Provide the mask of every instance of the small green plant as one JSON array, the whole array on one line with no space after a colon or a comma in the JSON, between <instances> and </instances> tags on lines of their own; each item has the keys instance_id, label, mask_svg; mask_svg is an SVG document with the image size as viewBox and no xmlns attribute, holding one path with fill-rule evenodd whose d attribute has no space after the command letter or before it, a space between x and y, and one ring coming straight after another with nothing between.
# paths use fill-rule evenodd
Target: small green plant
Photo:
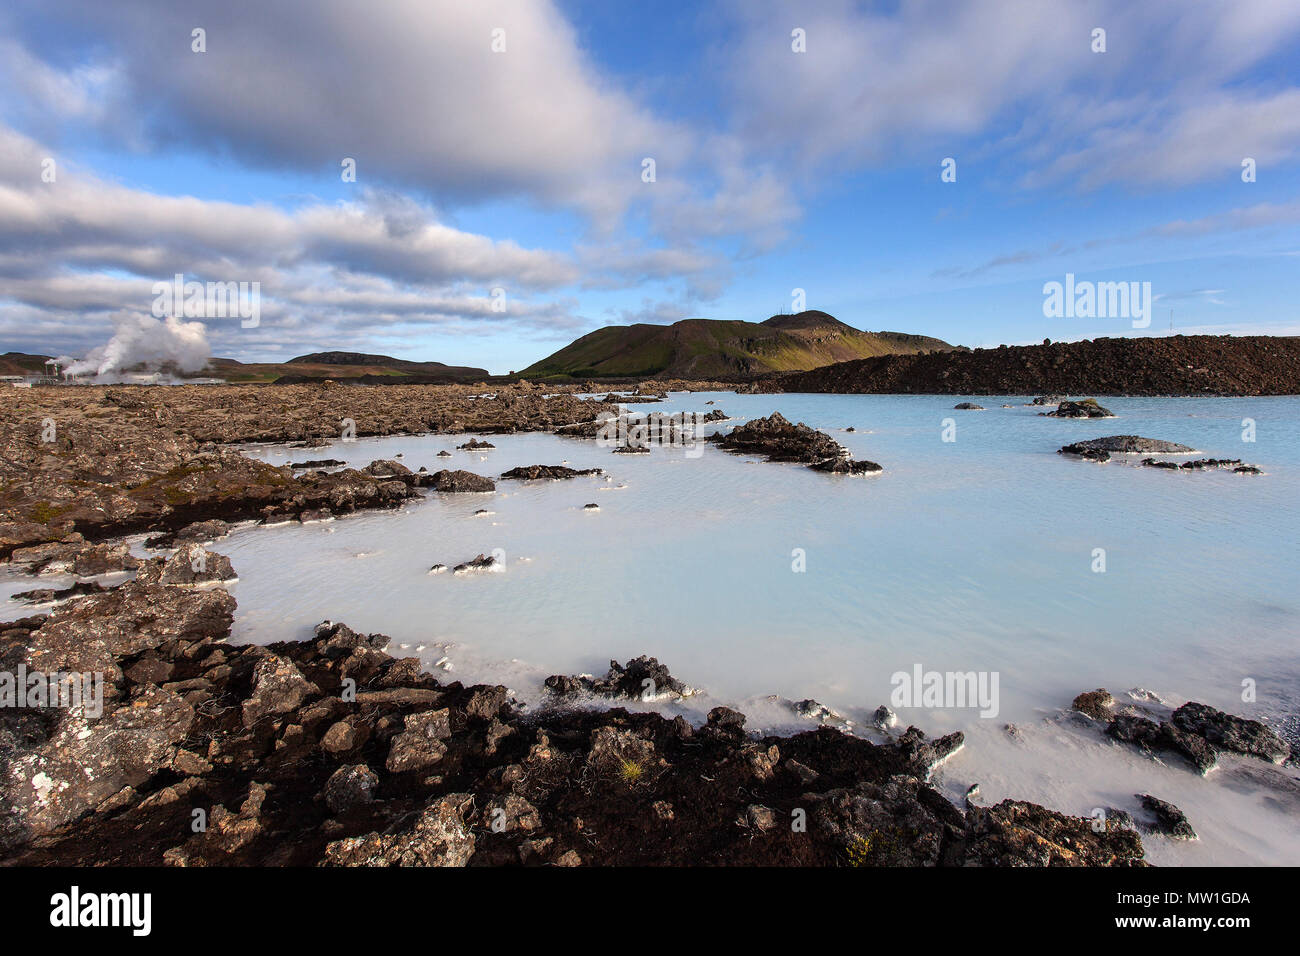
<instances>
[{"instance_id":1,"label":"small green plant","mask_svg":"<svg viewBox=\"0 0 1300 956\"><path fill-rule=\"evenodd\" d=\"M846 849L849 865L853 867L862 867L869 866L872 847L872 841L871 836L859 836L852 841Z\"/></svg>"},{"instance_id":2,"label":"small green plant","mask_svg":"<svg viewBox=\"0 0 1300 956\"><path fill-rule=\"evenodd\" d=\"M636 761L624 758L619 758L618 775L620 780L626 785L631 786L639 782L643 776L644 768Z\"/></svg>"},{"instance_id":3,"label":"small green plant","mask_svg":"<svg viewBox=\"0 0 1300 956\"><path fill-rule=\"evenodd\" d=\"M907 856L906 850L909 843L908 834L898 827L889 827L883 830L874 830L867 834L855 838L845 849L849 865L853 867L870 867L903 865ZM911 837L915 838L916 834L913 830Z\"/></svg>"},{"instance_id":4,"label":"small green plant","mask_svg":"<svg viewBox=\"0 0 1300 956\"><path fill-rule=\"evenodd\" d=\"M48 502L41 501L36 503L33 507L31 513L33 520L42 524L46 524L58 517L66 509L58 507L52 505Z\"/></svg>"}]
</instances>

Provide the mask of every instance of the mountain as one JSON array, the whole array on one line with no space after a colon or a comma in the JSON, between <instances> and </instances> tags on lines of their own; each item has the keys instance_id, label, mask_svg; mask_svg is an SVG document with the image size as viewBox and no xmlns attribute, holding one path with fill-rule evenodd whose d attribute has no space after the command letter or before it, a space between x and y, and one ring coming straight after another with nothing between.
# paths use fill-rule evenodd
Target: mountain
<instances>
[{"instance_id":1,"label":"mountain","mask_svg":"<svg viewBox=\"0 0 1300 956\"><path fill-rule=\"evenodd\" d=\"M43 374L49 371L44 364L50 356L11 351L0 355L0 375L14 375Z\"/></svg>"},{"instance_id":2,"label":"mountain","mask_svg":"<svg viewBox=\"0 0 1300 956\"><path fill-rule=\"evenodd\" d=\"M232 359L214 358L209 361L208 374L233 382L277 382L283 384L321 381L329 379L366 383L390 383L394 384L474 382L489 378L489 372L482 368L451 366L438 362L419 362L399 359L383 355L342 351L326 351L299 356L282 363L241 363Z\"/></svg>"},{"instance_id":3,"label":"mountain","mask_svg":"<svg viewBox=\"0 0 1300 956\"><path fill-rule=\"evenodd\" d=\"M519 373L524 377L543 378L659 377L692 379L747 378L766 373L799 371L861 358L953 348L939 339L902 333L860 331L821 311L807 311L792 315L776 315L763 322L688 319L669 325L640 324L605 327L586 335Z\"/></svg>"}]
</instances>

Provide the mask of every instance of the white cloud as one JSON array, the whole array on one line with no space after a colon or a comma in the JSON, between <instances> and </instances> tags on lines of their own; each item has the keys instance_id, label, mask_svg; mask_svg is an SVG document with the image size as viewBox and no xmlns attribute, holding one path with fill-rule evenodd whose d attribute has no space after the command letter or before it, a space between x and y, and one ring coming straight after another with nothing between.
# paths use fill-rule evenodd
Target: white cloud
<instances>
[{"instance_id":1,"label":"white cloud","mask_svg":"<svg viewBox=\"0 0 1300 956\"><path fill-rule=\"evenodd\" d=\"M1110 183L1174 186L1233 173L1246 155L1277 164L1300 156L1300 91L1244 81L1242 73L1276 55L1300 35L1300 5L1261 0L1139 6L1123 0L1008 2L1001 0L915 0L886 10L841 0L798 9L777 0L730 0L740 37L723 55L739 128L747 141L785 156L810 179L824 167L933 162L947 156L1003 159L1021 185L1036 188L1074 182L1088 189ZM1090 32L1099 25L1107 30L1107 52L1093 53ZM790 29L806 30L807 53L791 52Z\"/></svg>"},{"instance_id":2,"label":"white cloud","mask_svg":"<svg viewBox=\"0 0 1300 956\"><path fill-rule=\"evenodd\" d=\"M274 3L233 4L226 0L121 0L110 7L97 0L47 0L40 23L57 16L95 30L101 52L91 68L113 95L111 124L127 142L144 141L161 150L180 142L252 165L336 175L344 158L355 159L358 184L416 190L441 203L518 198L581 211L599 235L616 230L631 207L714 202L704 184L726 177L731 192L746 178L743 160L718 165L716 137L701 137L687 125L662 118L595 69L579 45L575 32L552 0L389 0L360 12L354 0L278 0ZM43 98L56 113L78 81L22 52L51 94ZM640 178L643 158L653 158L673 188L647 188ZM752 206L732 224L729 235L745 236L764 209ZM769 196L762 203L774 216L789 217L793 201ZM193 27L206 29L206 53L190 52ZM727 221L702 215L711 235L729 231ZM496 30L503 31L504 52L492 52ZM770 194L780 187L758 176L754 182ZM68 117L84 123L83 111L73 102ZM732 198L724 212L738 212L742 203Z\"/></svg>"},{"instance_id":3,"label":"white cloud","mask_svg":"<svg viewBox=\"0 0 1300 956\"><path fill-rule=\"evenodd\" d=\"M392 195L364 193L358 202L308 205L296 210L160 195L125 187L76 170L62 169L53 183L41 181L41 159L51 151L16 132L0 127L0 301L11 303L0 312L0 331L11 341L31 342L33 324L42 331L35 341L42 350L67 342L84 350L115 328L138 329L154 303L153 284L181 273L189 280L261 283L263 323L270 328L310 328L314 344L374 334L394 335L405 329L508 323L566 329L576 326L572 300L548 301L544 295L583 276L570 255L533 249L452 228L434 220L430 208ZM237 322L208 321L213 345L239 349L262 348L279 333L244 333ZM506 293L500 304L491 294L497 287Z\"/></svg>"}]
</instances>

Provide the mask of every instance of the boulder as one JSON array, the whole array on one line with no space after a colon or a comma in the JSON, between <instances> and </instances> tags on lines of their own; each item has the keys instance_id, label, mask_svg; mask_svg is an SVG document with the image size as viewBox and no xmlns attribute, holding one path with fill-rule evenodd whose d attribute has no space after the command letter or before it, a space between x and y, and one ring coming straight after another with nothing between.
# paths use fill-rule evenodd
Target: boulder
<instances>
[{"instance_id":1,"label":"boulder","mask_svg":"<svg viewBox=\"0 0 1300 956\"><path fill-rule=\"evenodd\" d=\"M372 802L379 783L379 777L365 764L342 765L329 777L321 793L322 798L332 813L340 815L355 806Z\"/></svg>"},{"instance_id":2,"label":"boulder","mask_svg":"<svg viewBox=\"0 0 1300 956\"><path fill-rule=\"evenodd\" d=\"M235 580L237 576L228 557L207 550L199 543L183 543L170 558L154 558L144 564L137 573L136 582L148 584L177 585L200 585Z\"/></svg>"},{"instance_id":3,"label":"boulder","mask_svg":"<svg viewBox=\"0 0 1300 956\"><path fill-rule=\"evenodd\" d=\"M511 469L500 476L502 480L560 480L589 475L604 475L604 470L596 468L577 470L562 466L534 465Z\"/></svg>"},{"instance_id":4,"label":"boulder","mask_svg":"<svg viewBox=\"0 0 1300 956\"><path fill-rule=\"evenodd\" d=\"M251 727L264 718L286 714L296 709L309 697L320 693L319 688L305 677L293 662L285 658L272 655L258 662L253 673L253 690L250 697L242 703L242 719L245 727Z\"/></svg>"},{"instance_id":5,"label":"boulder","mask_svg":"<svg viewBox=\"0 0 1300 956\"><path fill-rule=\"evenodd\" d=\"M1150 822L1139 821L1139 825L1148 832L1169 836L1175 839L1188 840L1199 839L1182 810L1172 804L1148 794L1136 794L1142 806L1151 816Z\"/></svg>"},{"instance_id":6,"label":"boulder","mask_svg":"<svg viewBox=\"0 0 1300 956\"><path fill-rule=\"evenodd\" d=\"M553 675L544 682L547 689L557 696L566 696L582 691L608 698L655 699L663 697L682 698L692 694L693 690L670 674L668 669L654 658L643 655L622 665L612 659L605 677L599 678Z\"/></svg>"},{"instance_id":7,"label":"boulder","mask_svg":"<svg viewBox=\"0 0 1300 956\"><path fill-rule=\"evenodd\" d=\"M351 837L328 844L322 865L345 866L381 866L458 867L465 866L474 852L476 840L463 815L473 802L472 794L454 793L433 799L424 809L410 830L394 833L371 832L363 836Z\"/></svg>"},{"instance_id":8,"label":"boulder","mask_svg":"<svg viewBox=\"0 0 1300 956\"><path fill-rule=\"evenodd\" d=\"M495 484L491 479L463 470L441 470L431 475L430 484L433 489L440 492L495 492Z\"/></svg>"},{"instance_id":9,"label":"boulder","mask_svg":"<svg viewBox=\"0 0 1300 956\"><path fill-rule=\"evenodd\" d=\"M1079 694L1074 700L1072 705L1074 709L1094 719L1105 721L1110 719L1114 700L1111 694L1102 687L1094 691Z\"/></svg>"},{"instance_id":10,"label":"boulder","mask_svg":"<svg viewBox=\"0 0 1300 956\"><path fill-rule=\"evenodd\" d=\"M406 716L403 731L393 739L385 766L390 773L398 773L422 770L439 762L447 753L446 741L450 739L451 733L448 710L444 708Z\"/></svg>"},{"instance_id":11,"label":"boulder","mask_svg":"<svg viewBox=\"0 0 1300 956\"><path fill-rule=\"evenodd\" d=\"M854 462L846 449L829 436L802 423L792 424L777 411L768 417L752 420L726 434L712 435L709 439L728 451L765 455L768 462L800 462L820 471L843 474L868 474L882 471L881 466L873 462Z\"/></svg>"},{"instance_id":12,"label":"boulder","mask_svg":"<svg viewBox=\"0 0 1300 956\"><path fill-rule=\"evenodd\" d=\"M1058 450L1060 454L1081 455L1089 451L1102 451L1110 453L1161 453L1165 454L1194 452L1193 448L1172 442L1131 435L1121 435L1084 440L1067 445Z\"/></svg>"},{"instance_id":13,"label":"boulder","mask_svg":"<svg viewBox=\"0 0 1300 956\"><path fill-rule=\"evenodd\" d=\"M1277 764L1283 764L1290 756L1291 748L1279 735L1260 722L1235 716L1198 702L1188 702L1173 712L1170 722L1181 731L1201 737L1217 749L1261 758Z\"/></svg>"},{"instance_id":14,"label":"boulder","mask_svg":"<svg viewBox=\"0 0 1300 956\"><path fill-rule=\"evenodd\" d=\"M1045 417L1072 418L1108 418L1115 417L1111 411L1099 405L1095 399L1089 398L1078 401L1062 401L1054 411L1039 414Z\"/></svg>"}]
</instances>

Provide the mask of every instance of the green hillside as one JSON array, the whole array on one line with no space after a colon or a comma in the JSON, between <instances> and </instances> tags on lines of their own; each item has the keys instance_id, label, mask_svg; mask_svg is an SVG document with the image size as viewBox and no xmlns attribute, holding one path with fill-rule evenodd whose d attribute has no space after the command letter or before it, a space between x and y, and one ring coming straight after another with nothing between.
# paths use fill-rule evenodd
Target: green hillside
<instances>
[{"instance_id":1,"label":"green hillside","mask_svg":"<svg viewBox=\"0 0 1300 956\"><path fill-rule=\"evenodd\" d=\"M699 319L684 320L668 326L645 324L606 327L584 336L524 370L521 375L534 378L665 377L695 379L744 377L773 372L809 370L833 363L877 356L951 349L947 343L931 337L891 332L865 332L850 327L822 311L808 311L793 315L777 315L761 323Z\"/></svg>"}]
</instances>

